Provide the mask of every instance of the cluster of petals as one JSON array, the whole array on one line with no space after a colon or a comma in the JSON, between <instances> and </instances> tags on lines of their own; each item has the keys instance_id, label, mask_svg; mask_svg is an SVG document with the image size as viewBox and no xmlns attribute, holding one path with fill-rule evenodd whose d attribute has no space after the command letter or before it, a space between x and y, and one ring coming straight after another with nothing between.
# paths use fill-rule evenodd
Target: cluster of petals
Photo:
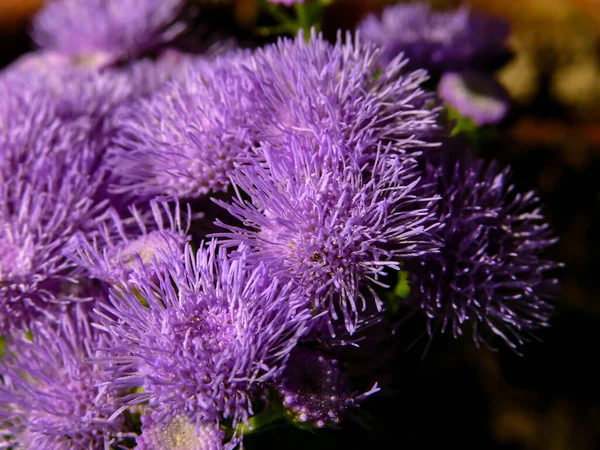
<instances>
[{"instance_id":1,"label":"cluster of petals","mask_svg":"<svg viewBox=\"0 0 600 450\"><path fill-rule=\"evenodd\" d=\"M505 27L465 9L452 13L434 13L427 5L398 5L366 19L355 34L340 32L332 43L315 31L250 50L234 49L219 55L192 55L168 46L183 29L184 3L180 0L49 0L33 22L33 38L41 48L0 72L0 336L0 448L104 449L108 448L234 450L260 413L275 401L290 421L313 427L337 425L346 412L380 389L353 386L339 347L355 345L388 311L389 290L399 272L410 281L410 292L402 304L426 316L428 334L447 331L456 337L469 325L478 344L498 337L516 350L536 329L549 325L556 280L547 274L559 265L544 259L543 253L554 241L534 193L518 194L509 181L510 172L477 160L447 136L440 99L425 88L429 71L446 72L440 91L447 103L474 105L468 68L478 70L505 56ZM507 110L500 91L493 102L475 95L474 121L480 125L500 120ZM208 231L200 220L212 214ZM270 1L291 6L293 0Z\"/></svg>"}]
</instances>

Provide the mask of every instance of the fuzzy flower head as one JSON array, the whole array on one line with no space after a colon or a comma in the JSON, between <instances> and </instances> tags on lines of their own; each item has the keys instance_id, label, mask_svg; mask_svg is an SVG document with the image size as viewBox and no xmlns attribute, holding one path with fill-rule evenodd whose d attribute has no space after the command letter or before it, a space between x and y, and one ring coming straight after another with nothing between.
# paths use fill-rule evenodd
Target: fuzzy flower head
<instances>
[{"instance_id":1,"label":"fuzzy flower head","mask_svg":"<svg viewBox=\"0 0 600 450\"><path fill-rule=\"evenodd\" d=\"M64 122L59 119L55 98L42 91L16 91L13 86L0 82L0 90L3 100L0 110L0 148L3 157L0 164L0 323L3 328L24 324L36 314L51 316L54 309L51 304L64 303L67 299L56 300L60 284L70 281L72 265L62 256L62 249L77 231L90 233L95 219L105 208L104 203L93 200L102 182L102 172L98 169L96 156L85 140L85 134L78 125Z\"/></svg>"},{"instance_id":2,"label":"fuzzy flower head","mask_svg":"<svg viewBox=\"0 0 600 450\"><path fill-rule=\"evenodd\" d=\"M183 0L49 0L34 19L32 35L37 44L42 48L66 55L91 65L103 65L137 56L142 52L170 39L181 31L182 25L174 22L184 6Z\"/></svg>"},{"instance_id":3,"label":"fuzzy flower head","mask_svg":"<svg viewBox=\"0 0 600 450\"><path fill-rule=\"evenodd\" d=\"M443 245L439 254L426 256L422 259L411 261L408 267L412 277L411 292L407 302L425 313L429 321L429 331L431 335L438 330L451 332L456 338L468 326L472 326L475 342L487 344L486 337L496 334L513 348L522 343L534 329L547 326L552 309L552 294L557 280L548 277L545 272L560 265L540 258L540 253L557 240L552 237L540 209L539 201L533 192L522 194L514 192L514 187L509 184L509 170L500 171L494 163L487 168L482 161L474 162L463 160L456 163L428 167L428 178L437 181L438 191L442 196L438 217L445 226L440 232Z\"/></svg>"},{"instance_id":4,"label":"fuzzy flower head","mask_svg":"<svg viewBox=\"0 0 600 450\"><path fill-rule=\"evenodd\" d=\"M219 203L248 228L241 228L224 225L230 232L219 235L227 239L229 245L243 244L252 250L251 258L263 263L276 275L288 278L310 294L316 312L328 311L332 322L341 316L348 331L353 334L371 296L379 309L381 304L372 287L384 285L388 270L399 270L401 259L421 256L435 250L436 244L430 232L436 226L430 204L433 200L419 183L414 159L381 148L373 166L359 166L349 163L340 168L328 169L312 151L311 140L289 139L290 160L279 157L278 149L262 148L267 165L251 164L239 168L234 181L249 197L250 202L238 196L230 205ZM334 145L323 135L322 146Z\"/></svg>"},{"instance_id":5,"label":"fuzzy flower head","mask_svg":"<svg viewBox=\"0 0 600 450\"><path fill-rule=\"evenodd\" d=\"M153 450L157 449L166 450L221 450L225 448L223 443L225 434L218 424L208 422L202 424L197 428L196 424L192 422L184 415L178 415L167 421L155 421L152 414L146 414L142 416L142 434L136 440L136 449L141 450Z\"/></svg>"},{"instance_id":6,"label":"fuzzy flower head","mask_svg":"<svg viewBox=\"0 0 600 450\"><path fill-rule=\"evenodd\" d=\"M174 254L166 267L155 266L155 279L148 278L146 271L136 271L129 277L134 281L113 291L104 325L116 339L121 338L123 350L130 353L123 358L115 357L114 364L123 364L123 374L112 381L113 386L126 388L143 387L142 391L130 397L132 403L149 402L157 421L170 420L172 411L179 411L200 430L204 424L217 422L223 418L232 418L234 425L247 419L251 411L250 395L253 387L278 375L282 369L282 362L306 330L311 314L304 301L290 290L290 286L282 285L261 266L250 268L243 259L231 261L223 248L218 250L214 242L199 249L196 256L188 245L183 254Z\"/></svg>"},{"instance_id":7,"label":"fuzzy flower head","mask_svg":"<svg viewBox=\"0 0 600 450\"><path fill-rule=\"evenodd\" d=\"M78 310L74 315L64 314L59 323L51 325L47 322L39 322L32 326L30 334L20 332L7 339L5 352L0 359L2 378L0 385L0 417L2 421L2 432L16 448L37 449L95 449L102 450L121 429L122 421L121 417L111 418L118 409L116 396L98 385L106 381L106 375L101 368L89 363L88 358L101 356L96 348L106 346L105 336L91 327L82 313Z\"/></svg>"},{"instance_id":8,"label":"fuzzy flower head","mask_svg":"<svg viewBox=\"0 0 600 450\"><path fill-rule=\"evenodd\" d=\"M179 204L173 213L167 203L154 201L149 203L153 219L147 218L135 208L131 208L132 217L123 221L114 210L109 211L107 220L99 226L98 236L89 241L85 234L79 233L69 247L67 253L72 261L81 269L85 269L91 277L102 280L108 283L115 283L124 281L133 270L134 266L151 266L153 262L160 265L166 256L183 251L184 244L190 238L185 235L190 223L182 224ZM188 208L188 220L192 216Z\"/></svg>"},{"instance_id":9,"label":"fuzzy flower head","mask_svg":"<svg viewBox=\"0 0 600 450\"><path fill-rule=\"evenodd\" d=\"M241 124L247 121L247 103L238 94L238 86L245 77L240 69L240 61L245 58L245 53L235 53L212 62L205 60L188 62L177 77L150 98L124 107L117 114L115 119L117 132L110 155L110 164L114 174L114 191L120 193L134 193L137 198L151 198L158 195L168 195L180 197L197 197L212 192L225 190L228 185L228 176L233 170L237 158L244 153L252 141Z\"/></svg>"},{"instance_id":10,"label":"fuzzy flower head","mask_svg":"<svg viewBox=\"0 0 600 450\"><path fill-rule=\"evenodd\" d=\"M431 139L437 128L437 109L432 95L419 87L428 77L424 70L414 72L406 70L406 61L399 58L382 71L377 66L381 53L371 42L340 33L334 45L313 31L308 42L302 33L294 39L280 39L277 43L256 51L248 64L249 90L245 95L250 99L252 119L247 126L256 142L265 142L285 148L289 136L302 136L310 138L315 152L319 152L323 163L337 162L342 158L354 158L362 161L375 158L378 145L390 143L403 150L420 150L434 144ZM327 132L337 143L338 154L331 154L331 147L323 149L319 146L318 136Z\"/></svg>"},{"instance_id":11,"label":"fuzzy flower head","mask_svg":"<svg viewBox=\"0 0 600 450\"><path fill-rule=\"evenodd\" d=\"M340 422L346 410L351 407L357 406L360 401L378 390L376 386L367 393L360 395L352 392L348 377L343 373L337 360L329 357L320 352L311 350L298 346L293 351L276 389L283 399L283 405L294 418L301 423L310 423L319 428L329 425L334 425Z\"/></svg>"},{"instance_id":12,"label":"fuzzy flower head","mask_svg":"<svg viewBox=\"0 0 600 450\"><path fill-rule=\"evenodd\" d=\"M362 36L382 46L384 50L382 63L387 64L402 52L409 61L409 66L414 69L424 68L434 73L439 73L451 70L476 69L489 69L505 61L510 54L506 46L509 29L504 21L462 8L455 11L432 11L428 4L416 3L390 6L384 9L380 19L371 14L359 24L358 29Z\"/></svg>"}]
</instances>

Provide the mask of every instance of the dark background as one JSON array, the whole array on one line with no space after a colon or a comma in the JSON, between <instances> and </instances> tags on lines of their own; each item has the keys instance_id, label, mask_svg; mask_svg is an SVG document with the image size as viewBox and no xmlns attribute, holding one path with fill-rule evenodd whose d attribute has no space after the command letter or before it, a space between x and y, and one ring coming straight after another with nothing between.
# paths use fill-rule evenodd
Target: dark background
<instances>
[{"instance_id":1,"label":"dark background","mask_svg":"<svg viewBox=\"0 0 600 450\"><path fill-rule=\"evenodd\" d=\"M424 340L419 341L409 352L404 351L413 338L391 348L376 348L384 356L394 355L389 364L378 369L384 390L364 403L364 415L346 420L340 430L302 431L289 426L246 437L247 449L423 449L443 447L514 450L589 450L600 447L599 371L595 366L599 355L600 303L600 86L600 3L596 0L522 0L517 2L473 0L471 6L504 17L513 24L511 43L516 57L497 74L517 101L512 120L482 145L481 152L487 158L494 158L513 167L515 184L522 190L537 188L545 204L545 213L560 240L548 256L566 265L559 273L562 289L551 328L539 333L540 341L523 347L524 358L505 349L495 352L476 348L468 337L454 342L443 337L436 339L423 359ZM254 0L201 2L199 21L205 26L251 42L255 25L262 20ZM0 66L4 66L33 47L27 36L27 21L41 0L0 0ZM336 1L328 11L323 24L328 34L340 27L351 29L362 14L382 7L382 1ZM455 1L432 1L435 6L456 5Z\"/></svg>"}]
</instances>

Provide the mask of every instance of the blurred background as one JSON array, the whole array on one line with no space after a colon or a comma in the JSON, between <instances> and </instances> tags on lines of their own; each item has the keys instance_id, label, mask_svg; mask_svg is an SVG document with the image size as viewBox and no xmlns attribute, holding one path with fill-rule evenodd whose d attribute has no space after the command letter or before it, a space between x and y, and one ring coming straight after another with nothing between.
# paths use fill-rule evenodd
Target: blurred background
<instances>
[{"instance_id":1,"label":"blurred background","mask_svg":"<svg viewBox=\"0 0 600 450\"><path fill-rule=\"evenodd\" d=\"M247 449L343 449L384 448L423 449L441 445L494 450L591 450L600 448L600 371L597 367L600 341L600 151L600 0L473 0L466 3L477 9L505 18L512 24L511 46L516 56L497 74L517 102L513 117L498 133L486 139L481 148L483 155L513 166L514 180L521 190L537 188L545 205L545 213L561 241L552 249L550 257L566 264L560 275L562 291L551 328L539 334L540 342L525 346L523 359L504 348L497 352L475 348L468 337L461 340L436 339L423 360L424 341L405 353L406 345L373 350L393 357L394 376L390 376L390 365L381 369L384 391L364 404L369 416L347 421L340 430L302 431L289 426L247 438ZM255 0L194 0L199 6L199 23L247 42L252 40L254 27L262 20ZM0 0L0 68L33 48L27 34L28 19L43 2L39 0ZM337 0L328 8L323 27L330 34L338 28L352 29L362 16L385 6L382 0ZM459 1L430 1L438 8L457 6Z\"/></svg>"}]
</instances>

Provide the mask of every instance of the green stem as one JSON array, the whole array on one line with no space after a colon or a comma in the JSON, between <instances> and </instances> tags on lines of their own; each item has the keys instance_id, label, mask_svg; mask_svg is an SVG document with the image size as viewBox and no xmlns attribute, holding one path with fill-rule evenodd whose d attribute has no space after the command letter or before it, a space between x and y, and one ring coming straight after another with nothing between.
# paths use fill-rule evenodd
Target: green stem
<instances>
[{"instance_id":1,"label":"green stem","mask_svg":"<svg viewBox=\"0 0 600 450\"><path fill-rule=\"evenodd\" d=\"M310 29L311 25L309 22L307 12L306 10L308 6L304 3L295 3L294 8L296 13L297 21L298 28L302 29L306 35L310 33Z\"/></svg>"}]
</instances>

